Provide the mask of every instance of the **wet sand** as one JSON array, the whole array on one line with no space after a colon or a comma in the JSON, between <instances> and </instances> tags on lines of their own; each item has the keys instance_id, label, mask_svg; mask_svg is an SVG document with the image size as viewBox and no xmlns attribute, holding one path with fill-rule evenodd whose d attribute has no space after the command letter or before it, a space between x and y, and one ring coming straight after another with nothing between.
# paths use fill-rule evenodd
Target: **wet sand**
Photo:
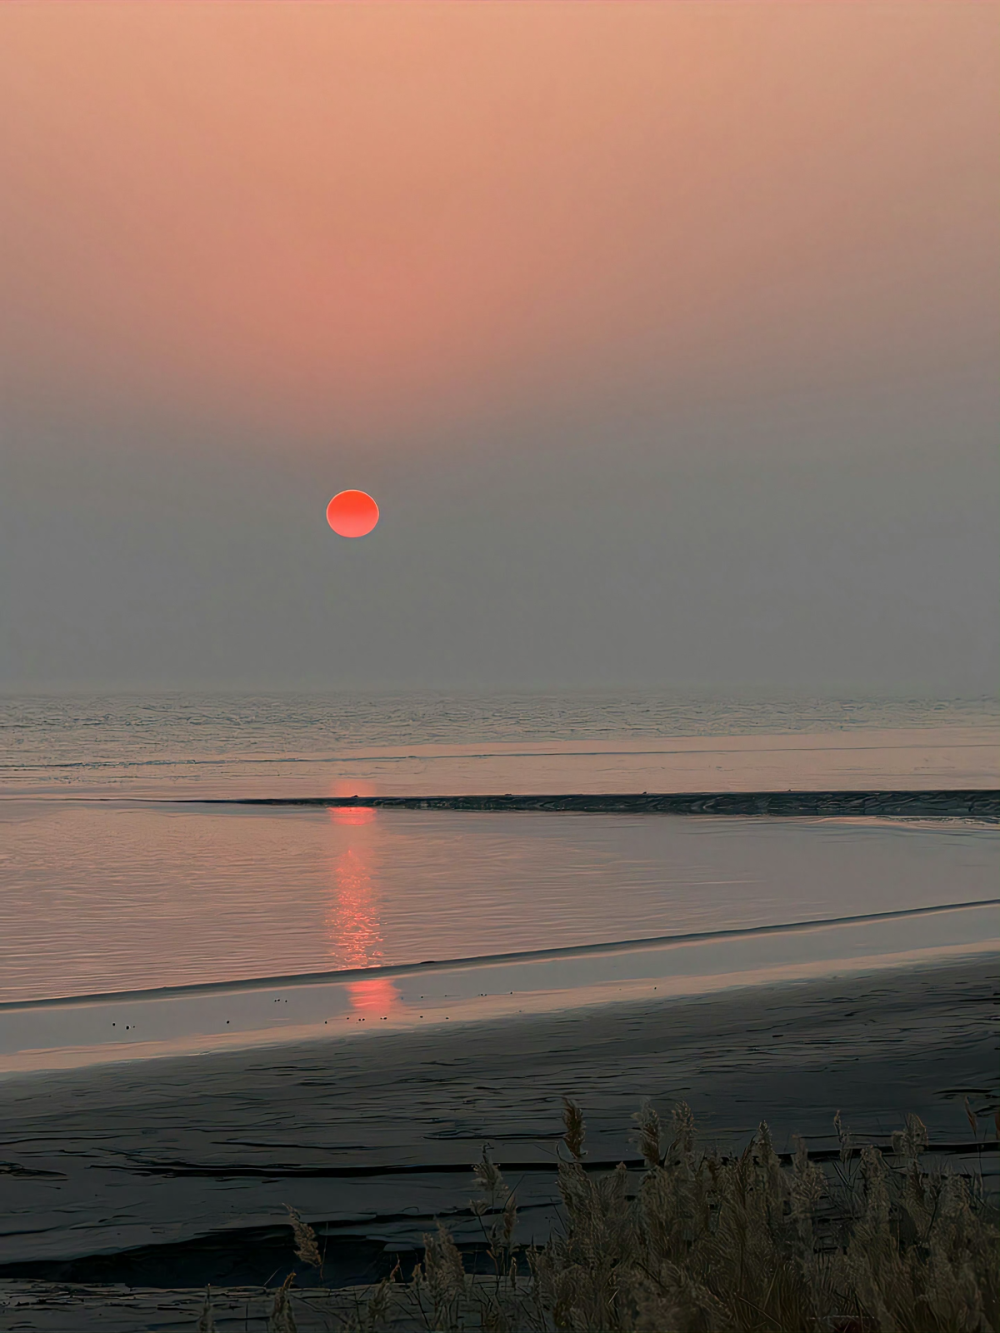
<instances>
[{"instance_id":1,"label":"wet sand","mask_svg":"<svg viewBox=\"0 0 1000 1333\"><path fill-rule=\"evenodd\" d=\"M292 1259L283 1205L291 1202L325 1237L335 1282L371 1281L400 1251L411 1251L438 1216L449 1220L459 1240L474 1238L470 1166L487 1142L520 1196L520 1240L544 1239L554 1213L553 1160L563 1094L573 1095L586 1110L591 1165L633 1160L628 1118L647 1095L663 1109L680 1098L691 1103L704 1138L723 1146L743 1144L763 1114L783 1151L798 1132L818 1151L834 1146L832 1118L838 1108L855 1134L882 1142L909 1110L922 1115L939 1150L995 1173L995 1157L975 1149L963 1106L966 1095L983 1118L980 1138L993 1138L992 1111L997 1104L996 957L992 954L927 965L744 988L693 998L643 1000L420 1029L378 1031L357 1037L11 1077L0 1084L0 1157L5 1175L4 1278L126 1282L157 1287L259 1282Z\"/></svg>"}]
</instances>

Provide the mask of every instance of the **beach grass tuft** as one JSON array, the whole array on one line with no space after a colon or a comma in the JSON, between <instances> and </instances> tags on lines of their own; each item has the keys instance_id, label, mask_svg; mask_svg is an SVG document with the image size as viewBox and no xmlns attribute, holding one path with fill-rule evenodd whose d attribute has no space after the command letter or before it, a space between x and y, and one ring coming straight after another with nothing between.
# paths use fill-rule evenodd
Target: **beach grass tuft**
<instances>
[{"instance_id":1,"label":"beach grass tuft","mask_svg":"<svg viewBox=\"0 0 1000 1333\"><path fill-rule=\"evenodd\" d=\"M359 1333L478 1330L482 1333L873 1333L1000 1333L997 1217L977 1178L925 1166L929 1135L920 1117L910 1115L884 1148L856 1142L837 1112L833 1123L841 1151L819 1165L800 1137L790 1160L782 1163L763 1120L744 1151L730 1155L698 1145L694 1117L685 1102L675 1106L667 1124L648 1101L634 1115L633 1139L642 1157L642 1168L587 1168L584 1111L570 1098L564 1100L562 1146L555 1166L562 1222L543 1246L516 1246L517 1196L486 1149L472 1169L476 1195L471 1204L493 1272L471 1272L446 1225L424 1237L424 1257L407 1280L398 1267L377 1286L340 1293L326 1311L327 1326ZM296 1256L316 1268L321 1264L314 1230L290 1207ZM295 1329L291 1277L277 1293L268 1328L278 1333ZM209 1300L198 1329L212 1329Z\"/></svg>"}]
</instances>

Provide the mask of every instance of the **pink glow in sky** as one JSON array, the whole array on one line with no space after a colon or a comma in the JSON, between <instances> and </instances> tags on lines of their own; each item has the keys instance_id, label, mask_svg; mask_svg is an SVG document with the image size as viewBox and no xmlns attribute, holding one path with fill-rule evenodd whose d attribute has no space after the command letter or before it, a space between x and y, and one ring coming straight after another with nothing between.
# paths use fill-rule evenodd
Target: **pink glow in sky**
<instances>
[{"instance_id":1,"label":"pink glow in sky","mask_svg":"<svg viewBox=\"0 0 1000 1333\"><path fill-rule=\"evenodd\" d=\"M0 680L28 690L83 686L378 688L699 682L864 682L994 692L997 669L998 195L1000 5L969 0L693 0L484 3L30 2L0 5L0 567ZM331 494L365 485L388 515L368 542L336 538L321 516ZM343 891L367 921L362 873L346 861Z\"/></svg>"},{"instance_id":2,"label":"pink glow in sky","mask_svg":"<svg viewBox=\"0 0 1000 1333\"><path fill-rule=\"evenodd\" d=\"M0 171L5 182L1 273L9 370L15 383L84 385L98 397L128 394L294 423L348 422L360 428L587 382L715 385L722 376L757 382L788 366L835 367L921 354L931 361L954 348L950 324L992 300L977 281L983 254L994 249L991 126L996 119L995 6L970 4L182 5L152 1L141 5L7 5L0 14Z\"/></svg>"}]
</instances>

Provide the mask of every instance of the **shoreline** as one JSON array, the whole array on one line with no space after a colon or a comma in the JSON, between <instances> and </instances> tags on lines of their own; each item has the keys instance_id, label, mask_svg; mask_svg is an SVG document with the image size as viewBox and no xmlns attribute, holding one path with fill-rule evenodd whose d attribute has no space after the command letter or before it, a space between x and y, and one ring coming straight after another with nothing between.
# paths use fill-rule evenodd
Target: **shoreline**
<instances>
[{"instance_id":1,"label":"shoreline","mask_svg":"<svg viewBox=\"0 0 1000 1333\"><path fill-rule=\"evenodd\" d=\"M908 919L1000 906L1000 897L881 912L741 928L643 937L597 943L426 960L420 962L254 977L109 992L97 992L20 1000L0 1001L0 1013L74 1007L115 1002L134 1002L226 994L277 988L306 986L426 975L426 969L446 971L515 963L536 963L658 949L663 947L756 938L814 931L828 927L840 927Z\"/></svg>"},{"instance_id":2,"label":"shoreline","mask_svg":"<svg viewBox=\"0 0 1000 1333\"><path fill-rule=\"evenodd\" d=\"M599 945L570 946L560 950L421 964L351 974L327 973L111 995L13 1003L3 1011L0 1027L0 1084L21 1074L117 1065L146 1065L183 1057L213 1058L218 1055L310 1043L321 1049L333 1038L365 1043L377 1035L409 1034L416 1040L438 1029L486 1030L490 1024L520 1015L550 1016L568 1012L598 1012L650 1000L677 1002L727 993L751 996L774 986L950 963L1000 952L996 899L974 903L796 924Z\"/></svg>"}]
</instances>

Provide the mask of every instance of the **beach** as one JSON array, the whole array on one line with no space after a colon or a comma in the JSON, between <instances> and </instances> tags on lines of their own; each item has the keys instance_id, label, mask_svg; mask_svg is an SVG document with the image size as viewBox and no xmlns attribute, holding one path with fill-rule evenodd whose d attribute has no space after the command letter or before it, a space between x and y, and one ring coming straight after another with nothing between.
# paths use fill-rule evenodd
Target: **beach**
<instances>
[{"instance_id":1,"label":"beach","mask_svg":"<svg viewBox=\"0 0 1000 1333\"><path fill-rule=\"evenodd\" d=\"M801 1134L817 1163L837 1158L836 1112L858 1141L885 1146L913 1112L931 1133L926 1165L960 1171L995 1192L997 930L995 721L919 708L868 711L837 733L823 710L800 709L791 734L735 732L756 715L667 706L633 735L609 703L588 704L584 739L537 740L557 726L544 703L492 704L475 745L464 737L465 718L435 711L390 751L396 704L382 703L350 731L347 705L294 701L249 704L126 703L107 713L84 699L60 716L15 709L3 814L8 875L0 1015L0 1171L5 1217L0 1274L0 1325L37 1333L193 1329L210 1282L218 1328L264 1329L272 1289L290 1272L316 1296L295 1308L299 1331L325 1326L398 1263L408 1276L440 1219L467 1252L483 1245L471 1166L488 1150L518 1197L515 1245L545 1244L560 1219L556 1171L565 1096L579 1102L587 1122L587 1172L639 1167L631 1117L648 1097L663 1115L688 1102L705 1148L740 1152L764 1117L785 1160ZM287 1205L314 1228L324 1253L325 1296L295 1255Z\"/></svg>"},{"instance_id":2,"label":"beach","mask_svg":"<svg viewBox=\"0 0 1000 1333\"><path fill-rule=\"evenodd\" d=\"M0 5L5 217L0 538L9 570L0 608L0 1333L1000 1333L1000 1097L995 1020L1000 954L1000 724L996 496L995 7L978 5L629 5L25 4Z\"/></svg>"},{"instance_id":3,"label":"beach","mask_svg":"<svg viewBox=\"0 0 1000 1333\"><path fill-rule=\"evenodd\" d=\"M563 1096L573 1096L585 1110L591 1166L637 1160L629 1138L630 1116L647 1096L664 1110L680 1099L689 1102L704 1140L738 1149L766 1116L780 1152L800 1133L814 1152L835 1149L835 1111L860 1139L881 1142L913 1111L927 1123L932 1147L960 1168L983 1169L995 1181L996 1157L976 1147L962 1103L966 1096L981 1115L980 1140L993 1139L992 1114L997 1104L996 957L992 954L938 963L739 988L693 998L635 1001L340 1038L6 1078L0 1087L4 1189L8 1202L2 1276L58 1282L116 1282L160 1288L259 1283L294 1264L284 1204L289 1203L314 1225L327 1247L327 1280L337 1284L370 1282L415 1251L438 1217L447 1221L460 1242L477 1238L470 1206L471 1166L487 1143L519 1195L519 1241L544 1240L555 1214L554 1160Z\"/></svg>"}]
</instances>

